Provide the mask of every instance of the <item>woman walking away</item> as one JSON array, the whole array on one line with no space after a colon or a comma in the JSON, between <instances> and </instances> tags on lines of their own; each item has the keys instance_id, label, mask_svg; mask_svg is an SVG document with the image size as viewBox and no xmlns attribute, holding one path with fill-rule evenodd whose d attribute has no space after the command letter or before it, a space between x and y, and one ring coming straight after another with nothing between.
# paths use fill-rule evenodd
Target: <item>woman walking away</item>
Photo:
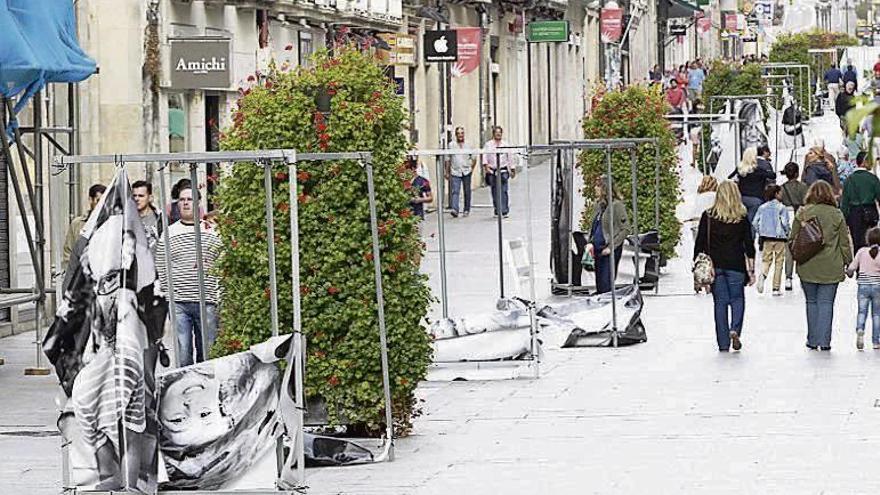
<instances>
[{"instance_id":1,"label":"woman walking away","mask_svg":"<svg viewBox=\"0 0 880 495\"><path fill-rule=\"evenodd\" d=\"M874 349L880 349L880 228L874 227L868 230L866 237L868 245L859 249L847 270L847 275L851 276L857 272L858 294L857 340L855 345L859 351L864 349L864 333L869 306L872 318L872 341Z\"/></svg>"},{"instance_id":2,"label":"woman walking away","mask_svg":"<svg viewBox=\"0 0 880 495\"><path fill-rule=\"evenodd\" d=\"M738 178L739 190L742 196L742 202L746 208L748 221L751 225L759 206L765 201L763 199L765 187L776 179L776 173L767 167L759 167L757 159L757 149L749 146L743 154L742 160L737 168L736 174Z\"/></svg>"},{"instance_id":3,"label":"woman walking away","mask_svg":"<svg viewBox=\"0 0 880 495\"><path fill-rule=\"evenodd\" d=\"M797 163L793 162L789 162L783 169L783 173L789 180L782 185L782 202L786 207L789 213L789 218L793 218L801 206L803 206L808 186L799 180L799 167ZM790 291L794 288L792 283L794 267L794 261L788 246L786 244L785 255L785 290Z\"/></svg>"},{"instance_id":4,"label":"woman walking away","mask_svg":"<svg viewBox=\"0 0 880 495\"><path fill-rule=\"evenodd\" d=\"M766 203L760 206L753 222L754 229L759 237L759 243L762 247L762 269L757 281L757 289L759 293L763 292L764 282L770 272L771 266L774 267L773 280L773 296L780 296L781 282L786 245L790 230L790 220L788 212L782 201L782 188L775 184L767 187L765 194Z\"/></svg>"},{"instance_id":5,"label":"woman walking away","mask_svg":"<svg viewBox=\"0 0 880 495\"><path fill-rule=\"evenodd\" d=\"M815 240L821 243L821 250L807 260L798 260L797 270L805 295L808 333L806 346L811 349L830 350L834 306L838 285L845 278L844 269L853 259L849 234L842 213L838 208L831 185L824 181L818 181L809 188L804 207L800 209L793 222L791 238L795 245L794 253L798 252L799 236L801 229L807 224L818 227L821 233Z\"/></svg>"},{"instance_id":6,"label":"woman walking away","mask_svg":"<svg viewBox=\"0 0 880 495\"><path fill-rule=\"evenodd\" d=\"M624 241L629 233L629 226L628 213L616 187L612 187L612 201L611 208L608 207L608 192L606 179L604 175L596 181L594 188L594 199L588 218L592 221L589 239L586 249L595 260L595 270L597 293L606 293L611 291L619 266ZM613 258L613 268L611 257L613 248Z\"/></svg>"},{"instance_id":7,"label":"woman walking away","mask_svg":"<svg viewBox=\"0 0 880 495\"><path fill-rule=\"evenodd\" d=\"M714 302L714 314L716 335L719 351L727 352L732 345L734 350L740 350L745 306L744 287L754 283L754 265L755 251L751 225L747 220L747 213L736 184L731 181L724 181L719 185L714 206L702 214L694 250L694 260L701 254L706 254L711 258L715 273L714 281L711 286Z\"/></svg>"},{"instance_id":8,"label":"woman walking away","mask_svg":"<svg viewBox=\"0 0 880 495\"><path fill-rule=\"evenodd\" d=\"M692 231L694 240L696 239L699 221L703 213L714 205L715 201L718 184L716 178L710 175L704 175L697 190L697 195L691 217L689 221L693 222Z\"/></svg>"},{"instance_id":9,"label":"woman walking away","mask_svg":"<svg viewBox=\"0 0 880 495\"><path fill-rule=\"evenodd\" d=\"M802 180L808 187L819 180L823 180L831 185L836 196L840 194L842 188L837 171L836 160L824 149L824 143L820 140L814 147L809 150L805 156L804 163L804 167Z\"/></svg>"}]
</instances>

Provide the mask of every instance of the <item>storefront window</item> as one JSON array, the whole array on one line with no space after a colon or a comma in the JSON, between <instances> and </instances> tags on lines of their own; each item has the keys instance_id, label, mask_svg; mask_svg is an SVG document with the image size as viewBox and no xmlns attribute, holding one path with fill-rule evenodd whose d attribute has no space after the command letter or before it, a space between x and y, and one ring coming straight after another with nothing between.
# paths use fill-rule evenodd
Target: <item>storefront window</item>
<instances>
[{"instance_id":1,"label":"storefront window","mask_svg":"<svg viewBox=\"0 0 880 495\"><path fill-rule=\"evenodd\" d=\"M182 152L187 150L187 131L188 127L187 122L185 95L181 93L173 93L168 95L168 128L169 152Z\"/></svg>"}]
</instances>

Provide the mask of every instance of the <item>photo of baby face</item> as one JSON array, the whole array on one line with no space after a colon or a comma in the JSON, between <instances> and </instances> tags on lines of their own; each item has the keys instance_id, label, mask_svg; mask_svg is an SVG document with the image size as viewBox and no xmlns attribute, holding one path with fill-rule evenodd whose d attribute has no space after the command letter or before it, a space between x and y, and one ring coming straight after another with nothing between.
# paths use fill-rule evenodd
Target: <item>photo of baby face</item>
<instances>
[{"instance_id":1,"label":"photo of baby face","mask_svg":"<svg viewBox=\"0 0 880 495\"><path fill-rule=\"evenodd\" d=\"M176 445L201 446L218 439L232 429L232 419L224 414L220 401L220 390L219 383L213 376L194 371L186 374L166 388L159 409L159 420L166 438Z\"/></svg>"}]
</instances>

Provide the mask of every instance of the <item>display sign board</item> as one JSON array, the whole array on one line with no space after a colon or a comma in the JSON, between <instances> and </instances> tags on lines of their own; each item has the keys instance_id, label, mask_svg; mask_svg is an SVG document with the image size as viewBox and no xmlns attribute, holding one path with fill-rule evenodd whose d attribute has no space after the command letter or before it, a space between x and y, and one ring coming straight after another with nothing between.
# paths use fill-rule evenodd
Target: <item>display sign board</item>
<instances>
[{"instance_id":1,"label":"display sign board","mask_svg":"<svg viewBox=\"0 0 880 495\"><path fill-rule=\"evenodd\" d=\"M453 77L460 77L470 73L477 69L480 63L482 29L479 27L469 27L465 28L457 28L458 61L454 66L452 70Z\"/></svg>"},{"instance_id":2,"label":"display sign board","mask_svg":"<svg viewBox=\"0 0 880 495\"><path fill-rule=\"evenodd\" d=\"M687 30L688 26L681 24L674 24L669 26L669 31L671 36L684 36L687 34Z\"/></svg>"},{"instance_id":3,"label":"display sign board","mask_svg":"<svg viewBox=\"0 0 880 495\"><path fill-rule=\"evenodd\" d=\"M231 86L232 76L232 64L230 58L230 41L226 39L193 39L179 40L171 39L170 59L171 87L175 89L227 89Z\"/></svg>"},{"instance_id":4,"label":"display sign board","mask_svg":"<svg viewBox=\"0 0 880 495\"><path fill-rule=\"evenodd\" d=\"M600 16L600 22L601 40L605 43L615 43L619 41L622 35L623 29L623 10L619 8L602 8Z\"/></svg>"},{"instance_id":5,"label":"display sign board","mask_svg":"<svg viewBox=\"0 0 880 495\"><path fill-rule=\"evenodd\" d=\"M458 45L457 32L454 30L435 30L433 31L425 31L423 39L423 46L425 62L454 62L458 60Z\"/></svg>"},{"instance_id":6,"label":"display sign board","mask_svg":"<svg viewBox=\"0 0 880 495\"><path fill-rule=\"evenodd\" d=\"M388 44L390 50L377 50L377 56L381 62L389 65L416 66L416 37L411 35L396 33L380 33L376 36Z\"/></svg>"},{"instance_id":7,"label":"display sign board","mask_svg":"<svg viewBox=\"0 0 880 495\"><path fill-rule=\"evenodd\" d=\"M738 31L738 17L737 13L733 12L727 12L723 14L723 28L725 31L732 32Z\"/></svg>"},{"instance_id":8,"label":"display sign board","mask_svg":"<svg viewBox=\"0 0 880 495\"><path fill-rule=\"evenodd\" d=\"M569 39L569 22L566 20L552 20L548 21L537 21L529 22L527 26L527 42L567 42Z\"/></svg>"}]
</instances>

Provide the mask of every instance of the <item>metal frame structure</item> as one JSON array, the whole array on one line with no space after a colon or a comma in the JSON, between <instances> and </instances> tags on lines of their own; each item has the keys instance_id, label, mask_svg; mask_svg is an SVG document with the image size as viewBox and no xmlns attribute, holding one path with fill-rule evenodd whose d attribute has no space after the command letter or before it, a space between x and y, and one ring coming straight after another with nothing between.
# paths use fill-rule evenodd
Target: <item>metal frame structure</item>
<instances>
[{"instance_id":1,"label":"metal frame structure","mask_svg":"<svg viewBox=\"0 0 880 495\"><path fill-rule=\"evenodd\" d=\"M767 94L739 95L714 95L710 97L709 104L709 114L713 114L713 106L712 102L715 100L722 100L726 102L734 102L745 100L752 100L773 99L773 102L777 104L773 109L777 112L776 107L782 98L781 95L777 95L773 93ZM777 161L779 148L779 125L774 122L775 132L775 141L774 168ZM735 146L735 166L741 160L740 151L742 143L740 139L739 146ZM739 140L740 123L746 121L737 119L736 131Z\"/></svg>"},{"instance_id":2,"label":"metal frame structure","mask_svg":"<svg viewBox=\"0 0 880 495\"><path fill-rule=\"evenodd\" d=\"M632 218L634 246L635 270L633 285L638 286L640 281L639 262L641 255L641 247L638 210L638 163L637 154L640 146L647 145L654 147L655 175L655 194L654 223L655 228L659 233L660 215L659 191L660 187L660 159L659 140L655 138L622 138L618 139L601 139L570 141L557 141L549 145L537 145L530 148L531 152L556 152L558 161L567 156L569 165L576 162L575 151L604 151L606 164L606 188L608 196L608 204L612 204L614 185L612 162L612 155L615 150L628 150L630 155L631 181ZM619 332L617 319L616 284L617 270L614 250L612 248L610 256L611 268L612 346L617 348ZM573 271L572 251L574 210L572 201L568 201L569 228L567 237L567 245L563 248L567 255L568 269L568 283L564 285L568 291L568 297L572 297L573 293L572 279ZM574 184L573 166L569 178L569 189L573 200ZM615 234L613 227L614 222L613 209L609 208L612 228L608 238L613 238ZM556 191L551 189L551 204L555 201ZM557 182L551 178L551 188ZM659 280L654 289L659 290Z\"/></svg>"},{"instance_id":3,"label":"metal frame structure","mask_svg":"<svg viewBox=\"0 0 880 495\"><path fill-rule=\"evenodd\" d=\"M791 71L796 69L798 82L797 86L798 90L794 97L797 102L803 95L806 87L807 99L807 112L805 115L806 119L812 118L814 110L813 103L813 95L810 88L813 83L812 76L812 70L810 66L806 64L790 63L769 63L760 65L762 69L772 73L778 70L784 70L786 76L792 76ZM806 84L804 84L804 73L806 73Z\"/></svg>"},{"instance_id":4,"label":"metal frame structure","mask_svg":"<svg viewBox=\"0 0 880 495\"><path fill-rule=\"evenodd\" d=\"M495 155L496 163L500 163L500 156L504 154L516 154L522 156L529 148L521 146L504 146L492 149L456 149L412 150L407 155L411 157L435 157L435 170L438 186L438 193L435 197L437 201L438 239L440 262L441 308L444 319L449 317L447 285L445 214L444 216L445 186L444 173L445 161L448 157L464 155L478 157L478 161L484 155ZM527 230L528 258L531 269L529 279L530 300L529 309L531 342L529 359L514 361L512 363L535 362L535 379L540 376L538 353L536 303L536 294L533 269L534 265L533 232L531 215L532 211L528 162L523 168L524 178L527 184L526 204L527 208ZM499 297L503 299L505 295L504 283L504 253L503 216L497 211L497 228L499 271ZM464 362L434 362L442 365L486 363L495 361L466 361ZM495 203L500 210L501 203L501 186L496 188Z\"/></svg>"},{"instance_id":5,"label":"metal frame structure","mask_svg":"<svg viewBox=\"0 0 880 495\"><path fill-rule=\"evenodd\" d=\"M0 135L3 141L0 159L6 162L18 212L21 218L29 255L34 270L35 288L0 288L0 295L9 296L0 301L0 310L31 303L35 305L34 321L36 350L34 366L25 369L25 375L49 375L49 368L44 365L41 347L43 324L46 314L46 295L56 289L47 284L46 255L47 230L45 225L46 211L44 198L46 186L43 172L47 165L44 145L48 144L48 155L60 153L65 155L75 153L78 147L77 118L78 101L75 83L66 83L67 100L66 125L58 126L54 98L58 84L50 84L41 91L36 93L31 101L32 125L23 127L17 126L12 99L0 98ZM70 219L74 217L79 205L77 192L79 181L79 170L71 167L68 171L67 181ZM60 271L60 250L64 239L62 234L52 235L56 268L52 274L53 279ZM58 208L57 175L49 177L50 194L49 213ZM33 149L28 148L24 141L25 135L32 135ZM28 157L33 162L34 174L32 179L28 165ZM44 125L44 103L46 103L46 116L49 120L48 125ZM33 215L33 226L27 215L29 210ZM65 146L59 136L66 136L67 142ZM19 175L16 165L16 159L21 170ZM13 144L16 149L17 157L13 155ZM12 142L6 140L11 134ZM23 179L23 189L19 179Z\"/></svg>"},{"instance_id":6,"label":"metal frame structure","mask_svg":"<svg viewBox=\"0 0 880 495\"><path fill-rule=\"evenodd\" d=\"M302 426L305 403L303 390L304 364L306 342L302 330L300 280L298 200L297 181L297 163L308 161L355 161L365 170L369 203L381 360L385 406L386 436L384 447L376 462L394 459L394 442L384 305L384 296L381 273L381 259L378 232L378 219L371 152L315 153L298 153L294 150L263 150L256 151L199 152L187 153L71 156L61 156L56 159L56 167L60 169L76 164L115 164L119 166L130 163L189 163L192 183L197 185L197 166L212 163L252 163L263 167L269 272L270 278L270 312L272 335L279 336L277 278L274 239L274 207L272 181L272 167L274 162L286 162L290 179L289 196L291 239L291 264L293 316L292 343L296 413L298 421ZM207 351L204 327L205 316L204 271L201 253L201 230L199 222L194 222L197 254L197 269L200 282L200 311L202 318L201 334L203 339L203 350ZM303 432L300 427L295 442L299 482L305 482L303 440ZM160 169L161 185L161 201L165 202L164 166ZM166 249L168 244L167 218L163 214L163 224ZM199 212L199 194L193 194L193 210ZM215 494L224 492L212 491L186 491L192 494ZM173 283L169 280L169 302L173 302ZM267 491L252 491L248 493L279 493L278 489ZM166 270L171 274L170 257L166 256ZM276 457L281 455L280 440L276 450ZM65 485L69 484L65 470ZM278 457L279 468L283 459ZM177 346L175 335L175 352Z\"/></svg>"},{"instance_id":7,"label":"metal frame structure","mask_svg":"<svg viewBox=\"0 0 880 495\"><path fill-rule=\"evenodd\" d=\"M705 125L728 124L736 126L735 139L735 147L741 147L741 138L738 131L740 123L745 121L737 118L729 118L725 115L719 114L668 114L664 117L672 122L683 125L696 124L701 126ZM701 170L704 175L708 175L706 167L706 137L701 129L700 143L701 159ZM710 142L711 145L711 136L709 136Z\"/></svg>"}]
</instances>

